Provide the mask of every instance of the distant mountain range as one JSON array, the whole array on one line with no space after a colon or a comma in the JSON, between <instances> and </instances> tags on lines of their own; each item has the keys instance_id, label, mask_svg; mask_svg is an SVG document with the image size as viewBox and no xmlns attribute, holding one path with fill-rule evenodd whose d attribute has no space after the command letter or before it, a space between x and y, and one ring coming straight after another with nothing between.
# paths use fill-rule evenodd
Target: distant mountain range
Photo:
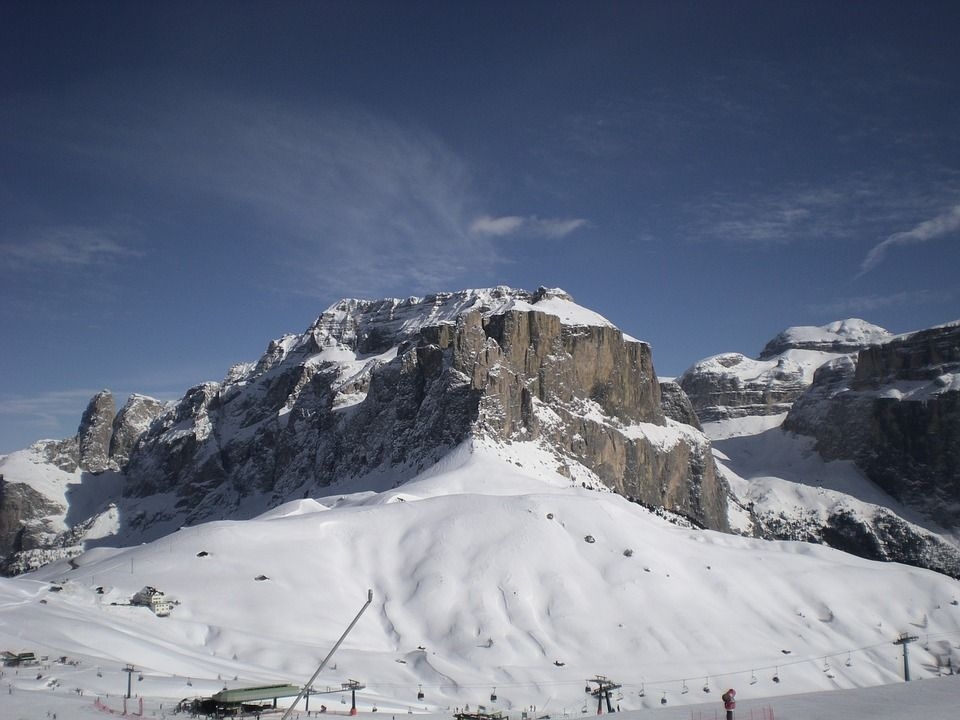
<instances>
[{"instance_id":1,"label":"distant mountain range","mask_svg":"<svg viewBox=\"0 0 960 720\"><path fill-rule=\"evenodd\" d=\"M617 493L680 524L771 539L797 539L830 545L867 558L901 561L960 578L960 322L898 336L860 320L847 320L818 328L789 328L770 341L756 360L731 352L699 361L673 383L658 381L650 348L556 289L522 290L500 287L396 300L343 300L329 308L303 333L275 339L256 363L235 365L222 381L198 385L173 404L134 394L119 411L107 390L92 398L74 438L44 442L0 458L0 557L4 574L16 574L101 546L126 546L165 537L183 526L224 519L248 519L295 499L395 489L436 469L470 442L509 451L518 442L536 447L542 472L566 478L571 485Z\"/></svg>"}]
</instances>

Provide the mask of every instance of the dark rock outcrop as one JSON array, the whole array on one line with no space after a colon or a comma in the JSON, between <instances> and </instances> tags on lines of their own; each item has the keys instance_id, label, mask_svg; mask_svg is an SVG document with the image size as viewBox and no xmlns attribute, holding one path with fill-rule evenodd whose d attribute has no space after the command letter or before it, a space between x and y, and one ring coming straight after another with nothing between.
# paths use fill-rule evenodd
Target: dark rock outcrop
<instances>
[{"instance_id":1,"label":"dark rock outcrop","mask_svg":"<svg viewBox=\"0 0 960 720\"><path fill-rule=\"evenodd\" d=\"M110 446L112 434L112 426L116 410L112 393L108 390L103 390L92 398L84 412L78 430L79 466L84 470L95 473L101 472L111 467L110 458Z\"/></svg>"},{"instance_id":2,"label":"dark rock outcrop","mask_svg":"<svg viewBox=\"0 0 960 720\"><path fill-rule=\"evenodd\" d=\"M660 380L661 406L665 416L675 421L689 425L699 430L702 429L699 419L691 401L682 388L676 382Z\"/></svg>"},{"instance_id":3,"label":"dark rock outcrop","mask_svg":"<svg viewBox=\"0 0 960 720\"><path fill-rule=\"evenodd\" d=\"M708 441L695 431L668 428L648 345L627 339L609 323L564 321L556 311L540 312L537 307L577 307L562 293L542 289L534 293L500 288L390 301L343 301L330 308L304 334L275 340L255 366L236 369L224 383L198 386L150 426L133 450L127 467L127 497L138 498L161 492L174 492L178 507L166 516L139 516L139 525L222 516L235 511L243 498L260 493L278 500L372 473L401 482L472 436L503 442L544 440L562 457L586 466L607 486L650 505L664 505L708 527L726 528L725 487L716 477Z\"/></svg>"},{"instance_id":4,"label":"dark rock outcrop","mask_svg":"<svg viewBox=\"0 0 960 720\"><path fill-rule=\"evenodd\" d=\"M9 482L0 475L0 561L16 553L44 546L52 532L45 520L47 516L64 513L65 508L53 502L26 484ZM0 563L0 573L4 572Z\"/></svg>"},{"instance_id":5,"label":"dark rock outcrop","mask_svg":"<svg viewBox=\"0 0 960 720\"><path fill-rule=\"evenodd\" d=\"M948 528L960 528L960 323L907 334L861 351L855 360L836 361L819 370L809 391L793 407L784 424L785 429L816 437L818 451L828 459L853 459L873 481L897 499Z\"/></svg>"},{"instance_id":6,"label":"dark rock outcrop","mask_svg":"<svg viewBox=\"0 0 960 720\"><path fill-rule=\"evenodd\" d=\"M151 397L138 394L131 394L121 410L113 417L109 449L109 455L112 465L118 468L124 468L129 458L129 454L140 437L154 420L165 410L165 404Z\"/></svg>"},{"instance_id":7,"label":"dark rock outcrop","mask_svg":"<svg viewBox=\"0 0 960 720\"><path fill-rule=\"evenodd\" d=\"M817 327L802 326L790 328L780 333L764 347L757 361L738 353L725 353L702 360L683 373L677 382L688 396L701 422L749 416L785 414L811 383L816 367L837 357L854 353L870 344L890 337L889 331L861 320L851 319Z\"/></svg>"}]
</instances>

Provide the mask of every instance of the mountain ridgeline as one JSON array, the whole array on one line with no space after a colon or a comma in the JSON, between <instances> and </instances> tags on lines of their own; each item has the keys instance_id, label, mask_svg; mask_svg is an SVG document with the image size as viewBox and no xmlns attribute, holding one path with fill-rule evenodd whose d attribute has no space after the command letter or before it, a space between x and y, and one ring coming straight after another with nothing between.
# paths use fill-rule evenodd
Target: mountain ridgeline
<instances>
[{"instance_id":1,"label":"mountain ridgeline","mask_svg":"<svg viewBox=\"0 0 960 720\"><path fill-rule=\"evenodd\" d=\"M106 507L119 508L122 521L110 541L135 542L161 536L187 524L216 519L250 517L287 500L337 488L374 489L396 486L437 462L458 445L479 438L496 443L534 443L553 458L555 471L576 483L617 492L646 505L667 509L702 527L727 530L727 487L718 477L708 441L698 430L666 418L648 344L630 338L601 317L575 304L563 291L540 289L535 294L503 287L398 300L338 302L303 333L274 340L258 363L232 367L223 383L206 383L189 389L180 401L167 406L138 399L137 407L152 418L130 446L129 422L113 421L112 397L103 392L91 402L76 438L34 446L46 461L82 475L79 485L93 490L102 474L119 476L120 496L101 498ZM11 515L1 530L8 572L36 565L60 553L77 551L76 534L49 507L33 517Z\"/></svg>"},{"instance_id":2,"label":"mountain ridgeline","mask_svg":"<svg viewBox=\"0 0 960 720\"><path fill-rule=\"evenodd\" d=\"M769 343L757 361L732 352L698 362L675 383L658 381L649 345L627 335L559 290L541 288L535 292L502 287L379 301L343 300L328 308L305 332L272 341L259 361L232 367L223 381L193 386L178 402L164 403L134 394L118 413L107 390L92 398L74 438L40 443L0 459L0 561L5 574L19 573L100 544L131 544L161 537L183 526L211 520L251 518L290 499L393 488L443 462L453 449L481 442L504 448L525 443L550 460L550 472L575 484L622 495L693 526L770 538L819 541L874 559L905 561L960 577L960 554L948 531L960 527L960 423L958 419L960 324L898 337L857 319L818 328L790 328ZM841 502L820 515L806 511L794 519L733 491L700 423L785 414L784 431L812 436L825 458L849 458L892 497L943 527L921 528L885 508L852 511ZM751 519L734 527L730 518L745 511Z\"/></svg>"},{"instance_id":3,"label":"mountain ridgeline","mask_svg":"<svg viewBox=\"0 0 960 720\"><path fill-rule=\"evenodd\" d=\"M790 328L769 343L756 361L732 352L702 360L677 379L702 420L782 415L780 431L810 437L818 454L826 461L852 461L872 483L895 501L884 505L856 503L836 492L792 513L741 498L750 507L755 533L767 538L821 542L871 559L900 561L960 577L960 555L957 538L960 527L960 322L898 336L858 319L818 327ZM820 482L814 475L803 480L812 487Z\"/></svg>"}]
</instances>

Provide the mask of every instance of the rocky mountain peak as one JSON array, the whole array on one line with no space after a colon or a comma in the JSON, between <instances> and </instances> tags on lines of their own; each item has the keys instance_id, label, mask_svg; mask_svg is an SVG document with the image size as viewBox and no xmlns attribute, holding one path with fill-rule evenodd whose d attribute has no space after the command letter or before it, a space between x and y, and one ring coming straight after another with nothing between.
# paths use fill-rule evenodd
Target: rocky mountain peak
<instances>
[{"instance_id":1,"label":"rocky mountain peak","mask_svg":"<svg viewBox=\"0 0 960 720\"><path fill-rule=\"evenodd\" d=\"M79 463L82 469L94 473L98 473L110 468L110 446L113 420L116 413L114 398L110 390L103 390L95 395L88 404L84 412L78 429Z\"/></svg>"},{"instance_id":2,"label":"rocky mountain peak","mask_svg":"<svg viewBox=\"0 0 960 720\"><path fill-rule=\"evenodd\" d=\"M665 418L649 346L626 336L602 316L576 304L564 290L544 288L531 292L501 286L397 299L372 300L344 299L327 308L305 332L273 340L257 364L233 367L223 384L196 388L148 428L130 455L127 494L140 499L162 491L176 494L185 510L169 514L170 518L144 517L142 524L189 521L227 514L256 495L269 504L334 484L387 475L402 483L461 443L480 436L498 443L535 442L555 453L562 472L579 474L651 505L663 505L710 527L725 528L725 490L715 475L708 441L693 428L677 429Z\"/></svg>"},{"instance_id":3,"label":"rocky mountain peak","mask_svg":"<svg viewBox=\"0 0 960 720\"><path fill-rule=\"evenodd\" d=\"M801 326L787 328L766 344L758 359L754 360L739 353L723 353L702 360L683 373L677 381L689 398L702 422L751 415L773 415L786 413L794 401L810 386L817 368L841 355L854 354L864 348L892 337L887 330L858 319L847 319L819 327Z\"/></svg>"},{"instance_id":4,"label":"rocky mountain peak","mask_svg":"<svg viewBox=\"0 0 960 720\"><path fill-rule=\"evenodd\" d=\"M867 346L882 342L892 337L891 333L883 328L857 318L853 318L833 322L823 326L799 326L787 328L766 344L759 356L762 361L778 355L790 350L804 350L834 353L855 353Z\"/></svg>"}]
</instances>

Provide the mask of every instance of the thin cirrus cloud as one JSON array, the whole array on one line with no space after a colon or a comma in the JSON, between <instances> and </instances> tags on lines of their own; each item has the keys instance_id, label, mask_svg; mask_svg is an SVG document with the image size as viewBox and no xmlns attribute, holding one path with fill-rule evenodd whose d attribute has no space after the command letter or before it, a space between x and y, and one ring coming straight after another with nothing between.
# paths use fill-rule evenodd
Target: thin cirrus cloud
<instances>
[{"instance_id":1,"label":"thin cirrus cloud","mask_svg":"<svg viewBox=\"0 0 960 720\"><path fill-rule=\"evenodd\" d=\"M588 225L588 220L580 218L540 218L536 216L509 216L493 217L486 214L475 219L470 226L470 233L475 236L482 236L500 238L515 235L523 235L555 239L564 237Z\"/></svg>"},{"instance_id":2,"label":"thin cirrus cloud","mask_svg":"<svg viewBox=\"0 0 960 720\"><path fill-rule=\"evenodd\" d=\"M64 98L57 113L39 113L46 120L17 127L17 145L38 154L73 155L90 174L136 188L152 201L124 209L141 227L152 227L157 219L177 218L175 232L184 237L206 221L196 213L221 212L235 221L230 231L235 253L247 252L263 260L256 265L262 272L271 267L285 287L377 293L397 288L433 288L455 281L460 273L493 270L502 259L490 236L471 233L470 225L485 204L473 171L463 158L429 131L350 108L306 108L263 102L253 98L181 91L138 96L134 90L124 97L110 96L107 104L83 98ZM123 244L103 242L82 246L62 240L2 251L36 261L43 257L86 262L122 253ZM560 236L570 231L563 221L532 221L542 236ZM166 252L193 252L193 248L172 238ZM104 95L104 89L87 88L86 96ZM97 109L111 107L109 116Z\"/></svg>"},{"instance_id":3,"label":"thin cirrus cloud","mask_svg":"<svg viewBox=\"0 0 960 720\"><path fill-rule=\"evenodd\" d=\"M38 229L13 241L0 243L0 256L10 268L53 268L76 269L85 267L106 265L143 256L142 251L118 239L114 230L72 226L57 226Z\"/></svg>"},{"instance_id":4,"label":"thin cirrus cloud","mask_svg":"<svg viewBox=\"0 0 960 720\"><path fill-rule=\"evenodd\" d=\"M858 277L870 272L882 262L890 250L899 247L919 244L944 237L960 231L960 203L948 210L928 220L921 222L909 230L891 234L871 249L862 262Z\"/></svg>"},{"instance_id":5,"label":"thin cirrus cloud","mask_svg":"<svg viewBox=\"0 0 960 720\"><path fill-rule=\"evenodd\" d=\"M918 290L879 294L871 294L853 297L839 298L831 302L808 305L808 309L813 312L833 317L848 317L853 314L870 313L884 308L891 307L917 306L927 304L952 302L957 296L957 292L948 290L935 291L929 290Z\"/></svg>"},{"instance_id":6,"label":"thin cirrus cloud","mask_svg":"<svg viewBox=\"0 0 960 720\"><path fill-rule=\"evenodd\" d=\"M76 419L84 406L99 389L73 389L61 391L47 392L28 397L27 396L0 398L0 416L7 416L15 418L39 432L59 432L64 422Z\"/></svg>"}]
</instances>

